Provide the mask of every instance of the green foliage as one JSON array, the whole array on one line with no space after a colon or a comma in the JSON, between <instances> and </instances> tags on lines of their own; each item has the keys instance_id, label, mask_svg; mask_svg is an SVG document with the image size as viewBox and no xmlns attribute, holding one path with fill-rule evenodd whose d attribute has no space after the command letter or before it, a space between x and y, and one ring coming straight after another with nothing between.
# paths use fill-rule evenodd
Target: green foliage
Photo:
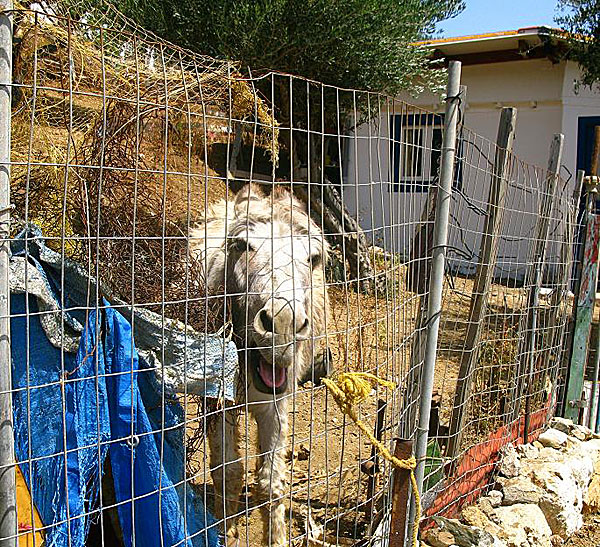
<instances>
[{"instance_id":1,"label":"green foliage","mask_svg":"<svg viewBox=\"0 0 600 547\"><path fill-rule=\"evenodd\" d=\"M561 0L560 5L562 12L557 19L558 24L569 33L570 51L570 57L577 61L582 69L582 77L580 83L588 86L592 86L600 81L600 0Z\"/></svg>"},{"instance_id":2,"label":"green foliage","mask_svg":"<svg viewBox=\"0 0 600 547\"><path fill-rule=\"evenodd\" d=\"M441 449L437 440L433 439L428 442L427 449L424 475L426 478L424 484L424 491L428 491L441 481L444 479L444 460Z\"/></svg>"},{"instance_id":3,"label":"green foliage","mask_svg":"<svg viewBox=\"0 0 600 547\"><path fill-rule=\"evenodd\" d=\"M427 70L426 51L410 45L415 41L426 38L436 31L436 23L459 13L463 8L463 0L116 0L117 7L143 27L179 45L210 56L240 61L243 67L249 67L254 71L266 69L289 73L337 86L384 92L394 94L421 79L430 79L433 71Z\"/></svg>"}]
</instances>

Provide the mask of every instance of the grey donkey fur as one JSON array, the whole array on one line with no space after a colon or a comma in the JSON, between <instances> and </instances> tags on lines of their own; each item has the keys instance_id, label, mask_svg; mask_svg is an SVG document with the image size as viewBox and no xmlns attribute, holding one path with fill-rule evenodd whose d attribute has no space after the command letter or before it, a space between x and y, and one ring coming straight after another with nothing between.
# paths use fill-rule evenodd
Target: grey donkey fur
<instances>
[{"instance_id":1,"label":"grey donkey fur","mask_svg":"<svg viewBox=\"0 0 600 547\"><path fill-rule=\"evenodd\" d=\"M329 307L324 271L328 249L322 232L310 218L301 202L285 189L276 186L268 196L257 185L247 185L228 200L221 200L207 209L205 217L190 232L191 250L203 270L207 293L226 295L239 353L241 383L238 388L238 403L245 403L258 424L259 458L256 491L259 501L267 501L263 515L263 540L266 545L282 546L286 543L285 507L286 481L285 458L288 428L288 407L298 382L312 380L316 383L330 371L331 355L325 344ZM231 410L221 413L209 435L212 475L215 492L215 517L224 520L224 529L229 541L239 535L236 523L243 476L236 414Z\"/></svg>"}]
</instances>

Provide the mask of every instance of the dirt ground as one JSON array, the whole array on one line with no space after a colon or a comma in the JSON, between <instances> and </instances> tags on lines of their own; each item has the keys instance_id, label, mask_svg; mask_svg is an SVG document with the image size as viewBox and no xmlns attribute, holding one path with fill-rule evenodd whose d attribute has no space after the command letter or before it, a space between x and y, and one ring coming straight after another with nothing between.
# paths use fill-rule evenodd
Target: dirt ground
<instances>
[{"instance_id":1,"label":"dirt ground","mask_svg":"<svg viewBox=\"0 0 600 547\"><path fill-rule=\"evenodd\" d=\"M290 526L289 533L293 545L306 545L306 534L325 534L326 541L335 544L361 545L361 539L371 537L378 523L389 476L389 465L379 460L379 472L371 478L360 466L373 455L370 443L341 413L323 386L316 388L310 384L305 388L299 389L292 401L287 473L290 486L286 502ZM339 288L330 289L332 313L331 338L329 343L337 370L364 370L397 382L402 388L391 393L379 387L367 402L361 405L361 417L372 429L375 425L378 398L387 402L382 437L383 442L390 443L401 422L408 419L410 409L403 406L403 398L410 373L410 358L415 321L418 313L418 300L413 294L402 289L404 267L397 265L395 298L387 299L372 295L361 295ZM469 310L468 305L473 281L466 279L455 279L455 288L446 292L441 332L441 349L434 385L441 403L441 423L448 423L464 341ZM491 293L491 317L484 326L493 351L500 354L500 368L508 368L516 357L514 348L504 356L506 339L521 317L520 305L524 297L523 289L494 286ZM242 452L246 470L246 490L240 504L242 545L253 545L261 535L261 512L253 508L252 488L258 456L255 423L243 413L240 419ZM477 404L487 409L487 414L477 414L470 422L470 444L487 434L494 426L495 421L485 417L498 410L496 392L501 386L490 385L486 390L483 384L506 381L499 372L498 378L488 376L481 378L481 391ZM194 482L211 490L208 474L208 449L205 443L195 455Z\"/></svg>"}]
</instances>

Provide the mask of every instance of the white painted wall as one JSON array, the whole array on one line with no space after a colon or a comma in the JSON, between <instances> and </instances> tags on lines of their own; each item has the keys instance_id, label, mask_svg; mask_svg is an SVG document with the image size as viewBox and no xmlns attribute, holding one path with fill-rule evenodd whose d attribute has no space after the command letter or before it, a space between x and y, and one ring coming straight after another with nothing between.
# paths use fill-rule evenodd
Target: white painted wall
<instances>
[{"instance_id":1,"label":"white painted wall","mask_svg":"<svg viewBox=\"0 0 600 547\"><path fill-rule=\"evenodd\" d=\"M563 154L563 164L574 173L576 168L578 121L579 117L590 116L600 116L600 94L597 89L593 90L586 87L575 85L580 76L580 71L575 62L567 62L566 65L563 83L562 98L563 105L562 112L562 121L561 123L562 131L569 140L569 145Z\"/></svg>"},{"instance_id":2,"label":"white painted wall","mask_svg":"<svg viewBox=\"0 0 600 547\"><path fill-rule=\"evenodd\" d=\"M495 140L502 106L514 106L519 110L513 152L521 160L533 166L546 167L552 134L563 132L565 136L562 176L566 179L569 173L575 174L577 146L577 120L579 116L600 115L600 94L586 89L574 89L580 71L574 63L558 62L535 60L468 66L463 67L462 83L468 87L465 111L465 124L473 133L466 132L465 137L475 142L493 160L492 144ZM385 115L381 122L362 127L349 140L345 186L345 202L358 216L363 227L374 241L387 247L406 254L414 232L414 225L420 217L425 197L423 193L395 193L390 191L388 119ZM532 236L540 204L535 169L527 167L531 187L527 191L513 192L505 218L505 239L501 244L497 274L517 264L521 273L525 270L530 243L517 239ZM451 229L451 244L465 250L478 250L483 218L472 211L458 198L454 204L456 216L461 219L462 233ZM481 165L465 174L469 180L464 190L475 205L485 208L489 186L489 178ZM439 97L426 92L416 99L407 96L399 98L434 112L444 111ZM473 271L474 263L463 259L454 261L465 272ZM574 175L566 192L572 193Z\"/></svg>"}]
</instances>

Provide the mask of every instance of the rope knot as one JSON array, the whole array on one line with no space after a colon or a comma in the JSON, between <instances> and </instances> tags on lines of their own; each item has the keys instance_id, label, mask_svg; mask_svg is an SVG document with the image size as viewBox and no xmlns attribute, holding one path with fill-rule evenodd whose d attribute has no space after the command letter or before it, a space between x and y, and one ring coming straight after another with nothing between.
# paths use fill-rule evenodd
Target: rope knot
<instances>
[{"instance_id":1,"label":"rope knot","mask_svg":"<svg viewBox=\"0 0 600 547\"><path fill-rule=\"evenodd\" d=\"M396 383L381 379L371 373L352 372L348 373L339 373L337 380L332 380L326 378L322 380L331 392L334 398L344 413L351 415L352 407L366 400L369 396L374 386L378 384L391 389L396 387Z\"/></svg>"},{"instance_id":2,"label":"rope knot","mask_svg":"<svg viewBox=\"0 0 600 547\"><path fill-rule=\"evenodd\" d=\"M370 441L377 449L382 457L398 468L409 470L415 499L416 511L415 521L413 525L412 544L416 547L421 511L421 504L414 471L416 467L416 460L414 456L403 460L396 458L371 432L364 422L359 419L354 406L366 400L370 395L372 388L377 385L392 389L396 388L396 383L381 379L371 373L355 372L339 373L336 379L322 378L323 382L344 414L349 416Z\"/></svg>"}]
</instances>

